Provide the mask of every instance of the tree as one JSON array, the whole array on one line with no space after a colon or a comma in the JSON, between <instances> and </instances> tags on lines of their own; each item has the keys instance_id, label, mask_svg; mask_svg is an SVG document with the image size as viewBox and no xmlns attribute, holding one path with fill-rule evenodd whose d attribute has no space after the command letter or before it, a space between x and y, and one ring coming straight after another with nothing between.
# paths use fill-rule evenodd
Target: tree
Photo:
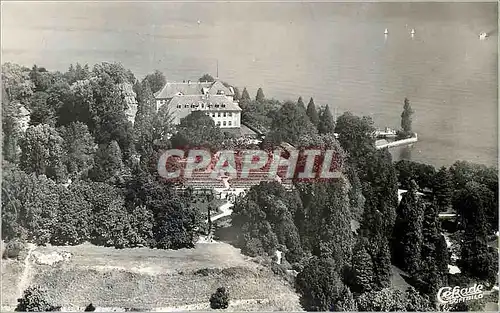
<instances>
[{"instance_id":1,"label":"tree","mask_svg":"<svg viewBox=\"0 0 500 313\"><path fill-rule=\"evenodd\" d=\"M211 215L212 207L210 204L207 209L207 222L208 226L207 235L211 235L212 233L212 222Z\"/></svg>"},{"instance_id":2,"label":"tree","mask_svg":"<svg viewBox=\"0 0 500 313\"><path fill-rule=\"evenodd\" d=\"M411 181L414 180L417 184L420 190L427 189L433 189L434 187L436 172L435 168L431 165L415 162L407 160L401 160L395 163L395 168L397 172L398 180L401 188L408 189Z\"/></svg>"},{"instance_id":3,"label":"tree","mask_svg":"<svg viewBox=\"0 0 500 313\"><path fill-rule=\"evenodd\" d=\"M177 148L200 147L204 147L212 149L217 149L223 141L224 135L219 127L216 126L212 118L211 118L202 111L193 111L193 112L181 120L180 124L177 126L178 131L171 139L173 147Z\"/></svg>"},{"instance_id":4,"label":"tree","mask_svg":"<svg viewBox=\"0 0 500 313\"><path fill-rule=\"evenodd\" d=\"M448 257L446 242L443 243L444 238L441 234L439 223L438 212L433 204L429 203L425 207L424 217L422 227L423 238L421 252L421 258L422 262L418 273L415 274L415 278L417 282L417 286L420 291L430 296L434 296L438 291L440 287L445 284L448 271L449 255Z\"/></svg>"},{"instance_id":5,"label":"tree","mask_svg":"<svg viewBox=\"0 0 500 313\"><path fill-rule=\"evenodd\" d=\"M16 163L18 160L18 143L21 136L21 127L19 121L19 106L10 100L4 86L2 86L2 135L3 143L2 147L3 157L7 161Z\"/></svg>"},{"instance_id":6,"label":"tree","mask_svg":"<svg viewBox=\"0 0 500 313\"><path fill-rule=\"evenodd\" d=\"M225 288L226 287L219 287L216 292L211 295L210 300L210 307L213 309L227 309L229 305L229 295Z\"/></svg>"},{"instance_id":7,"label":"tree","mask_svg":"<svg viewBox=\"0 0 500 313\"><path fill-rule=\"evenodd\" d=\"M64 152L64 163L66 166L68 173L74 175L78 175L92 168L94 161L94 155L96 150L94 140L86 125L80 122L74 122L65 127L64 126L59 129L59 132L64 141L63 146Z\"/></svg>"},{"instance_id":8,"label":"tree","mask_svg":"<svg viewBox=\"0 0 500 313\"><path fill-rule=\"evenodd\" d=\"M353 280L351 287L354 292L361 293L367 292L371 290L373 286L374 276L373 263L370 255L365 247L369 243L362 237L358 239L358 240L353 250L352 266L352 270Z\"/></svg>"},{"instance_id":9,"label":"tree","mask_svg":"<svg viewBox=\"0 0 500 313\"><path fill-rule=\"evenodd\" d=\"M408 192L404 194L397 211L397 217L393 232L394 244L394 262L411 275L419 271L421 259L422 241L423 241L422 226L424 210L423 203L417 194L417 185L413 181Z\"/></svg>"},{"instance_id":10,"label":"tree","mask_svg":"<svg viewBox=\"0 0 500 313\"><path fill-rule=\"evenodd\" d=\"M132 236L133 230L130 224L130 219L125 206L124 200L120 197L111 201L106 209L95 214L94 217L94 222L96 226L92 235L91 243L98 245L109 247L124 248L130 246L130 239Z\"/></svg>"},{"instance_id":11,"label":"tree","mask_svg":"<svg viewBox=\"0 0 500 313\"><path fill-rule=\"evenodd\" d=\"M138 98L139 99L138 108L135 119L134 127L136 144L136 151L144 158L150 156L153 151L154 137L154 131L155 123L154 123L156 112L156 102L147 80L145 80L141 85Z\"/></svg>"},{"instance_id":12,"label":"tree","mask_svg":"<svg viewBox=\"0 0 500 313\"><path fill-rule=\"evenodd\" d=\"M389 247L388 235L391 233L384 229L390 225L383 213L377 209L377 200L373 195L372 188L370 188L369 184L365 184L366 201L363 218L359 232L360 236L368 239L368 242L365 248L370 255L373 266L374 278L372 288L375 290L379 290L388 287L390 284L390 279L392 275L391 262L391 255Z\"/></svg>"},{"instance_id":13,"label":"tree","mask_svg":"<svg viewBox=\"0 0 500 313\"><path fill-rule=\"evenodd\" d=\"M241 99L244 100L248 100L250 101L251 99L249 94L246 88L247 87L245 87L242 92Z\"/></svg>"},{"instance_id":14,"label":"tree","mask_svg":"<svg viewBox=\"0 0 500 313\"><path fill-rule=\"evenodd\" d=\"M353 299L353 295L348 287L345 287L345 288L339 300L336 304L334 308L334 311L341 312L351 312L358 311L357 306L357 305L354 298Z\"/></svg>"},{"instance_id":15,"label":"tree","mask_svg":"<svg viewBox=\"0 0 500 313\"><path fill-rule=\"evenodd\" d=\"M18 304L15 311L26 312L34 312L55 311L61 307L56 307L51 304L51 299L47 296L47 291L38 286L31 286L24 290L22 298L18 298Z\"/></svg>"},{"instance_id":16,"label":"tree","mask_svg":"<svg viewBox=\"0 0 500 313\"><path fill-rule=\"evenodd\" d=\"M47 124L55 126L58 119L58 114L65 105L67 103L71 101L72 96L69 84L63 81L57 81L52 84L44 91L37 91L28 101L28 106L31 112L30 119L30 125Z\"/></svg>"},{"instance_id":17,"label":"tree","mask_svg":"<svg viewBox=\"0 0 500 313\"><path fill-rule=\"evenodd\" d=\"M439 170L434 177L433 190L434 198L438 207L439 211L447 211L451 208L452 192L452 178L447 168L443 166Z\"/></svg>"},{"instance_id":18,"label":"tree","mask_svg":"<svg viewBox=\"0 0 500 313\"><path fill-rule=\"evenodd\" d=\"M35 87L29 76L30 69L13 63L7 62L2 65L2 84L5 89L8 96L11 101L18 101L25 105L27 99L31 97L34 91Z\"/></svg>"},{"instance_id":19,"label":"tree","mask_svg":"<svg viewBox=\"0 0 500 313\"><path fill-rule=\"evenodd\" d=\"M351 229L351 214L349 206L349 201L347 189L347 182L343 178L338 181L333 182L323 191L325 195L321 195L321 191L317 190L316 194L320 200L322 198L324 202L316 205L317 212L313 213L312 221L318 226L312 246L312 251L314 255L322 256L332 258L335 262L341 266L349 265L351 261L353 237Z\"/></svg>"},{"instance_id":20,"label":"tree","mask_svg":"<svg viewBox=\"0 0 500 313\"><path fill-rule=\"evenodd\" d=\"M279 144L284 141L293 145L299 143L301 137L315 134L316 130L303 110L299 109L293 102L285 102L276 114L271 125L271 132L267 141L275 144Z\"/></svg>"},{"instance_id":21,"label":"tree","mask_svg":"<svg viewBox=\"0 0 500 313\"><path fill-rule=\"evenodd\" d=\"M356 116L349 112L346 112L337 119L335 129L335 133L338 133L339 137L339 141L344 150L349 153L351 163L359 169L360 178L363 179L366 173L363 169L365 164L369 163L368 159L373 153L375 149L375 141L372 135L375 130L373 126L373 121L368 117L361 118ZM320 117L320 125L321 123L321 115Z\"/></svg>"},{"instance_id":22,"label":"tree","mask_svg":"<svg viewBox=\"0 0 500 313\"><path fill-rule=\"evenodd\" d=\"M238 238L243 252L252 255L273 255L279 244L287 248L285 255L288 261L293 262L297 262L302 258L303 254L299 232L294 222L294 216L299 209L300 205L293 193L288 192L283 186L276 182L268 183L264 182L251 188L248 193L241 201L237 201L233 209L233 216L232 223L234 227L241 228L241 234Z\"/></svg>"},{"instance_id":23,"label":"tree","mask_svg":"<svg viewBox=\"0 0 500 313\"><path fill-rule=\"evenodd\" d=\"M265 100L265 96L263 92L262 88L259 88L257 91L256 98L256 102L261 103L263 103Z\"/></svg>"},{"instance_id":24,"label":"tree","mask_svg":"<svg viewBox=\"0 0 500 313\"><path fill-rule=\"evenodd\" d=\"M313 257L308 263L301 272L296 276L295 287L300 296L300 301L303 307L307 311L333 311L337 303L343 300L343 292L345 287L342 282L337 272L337 266L332 259L319 258Z\"/></svg>"},{"instance_id":25,"label":"tree","mask_svg":"<svg viewBox=\"0 0 500 313\"><path fill-rule=\"evenodd\" d=\"M311 97L307 107L306 113L310 120L312 124L318 127L319 122L319 118L317 110L312 97Z\"/></svg>"},{"instance_id":26,"label":"tree","mask_svg":"<svg viewBox=\"0 0 500 313\"><path fill-rule=\"evenodd\" d=\"M215 81L214 77L209 74L204 74L204 75L200 77L198 81L201 82L213 82Z\"/></svg>"},{"instance_id":27,"label":"tree","mask_svg":"<svg viewBox=\"0 0 500 313\"><path fill-rule=\"evenodd\" d=\"M407 136L412 135L412 116L414 112L411 107L409 100L405 97L403 111L401 115L401 127L403 131Z\"/></svg>"},{"instance_id":28,"label":"tree","mask_svg":"<svg viewBox=\"0 0 500 313\"><path fill-rule=\"evenodd\" d=\"M57 214L57 221L52 230L51 243L54 245L77 245L89 240L92 229L91 219L92 207L90 203L84 198L82 194L77 193L73 188L67 188L59 186L58 190L59 200L59 206Z\"/></svg>"},{"instance_id":29,"label":"tree","mask_svg":"<svg viewBox=\"0 0 500 313\"><path fill-rule=\"evenodd\" d=\"M318 126L318 131L320 134L331 133L335 131L335 122L331 113L328 105L327 104L323 110L322 109L319 117Z\"/></svg>"},{"instance_id":30,"label":"tree","mask_svg":"<svg viewBox=\"0 0 500 313\"><path fill-rule=\"evenodd\" d=\"M251 99L246 87L245 87L242 92L240 102L239 100L239 104L241 108L243 111L244 112L249 109L249 108L251 104Z\"/></svg>"},{"instance_id":31,"label":"tree","mask_svg":"<svg viewBox=\"0 0 500 313\"><path fill-rule=\"evenodd\" d=\"M94 167L90 170L89 177L93 180L97 182L104 182L113 179L117 178L121 172L124 166L122 160L122 154L119 146L116 141L112 141L111 143L107 144L101 144L98 148L94 158Z\"/></svg>"},{"instance_id":32,"label":"tree","mask_svg":"<svg viewBox=\"0 0 500 313\"><path fill-rule=\"evenodd\" d=\"M405 293L406 299L406 311L411 312L429 312L435 310L431 302L428 297L420 295L414 287L410 286L407 289ZM430 296L434 297L438 293L434 293Z\"/></svg>"},{"instance_id":33,"label":"tree","mask_svg":"<svg viewBox=\"0 0 500 313\"><path fill-rule=\"evenodd\" d=\"M20 141L21 153L20 164L22 169L29 173L33 172L39 175L43 174L50 178L53 178L59 181L65 178L66 173L63 162L65 158L63 146L64 141L63 139L56 130L48 125L43 124L36 126L32 126L27 129L24 138Z\"/></svg>"},{"instance_id":34,"label":"tree","mask_svg":"<svg viewBox=\"0 0 500 313\"><path fill-rule=\"evenodd\" d=\"M306 110L306 109L305 105L301 96L300 95L297 101L297 107L301 110L305 112Z\"/></svg>"},{"instance_id":35,"label":"tree","mask_svg":"<svg viewBox=\"0 0 500 313\"><path fill-rule=\"evenodd\" d=\"M460 265L463 271L475 277L493 282L495 282L498 264L494 261L497 259L496 252L488 250L488 224L485 212L485 208L490 207L493 200L492 192L483 185L473 181L466 184L464 189L460 190L455 196L453 201L453 205L460 216L464 230L461 246L461 256Z\"/></svg>"},{"instance_id":36,"label":"tree","mask_svg":"<svg viewBox=\"0 0 500 313\"><path fill-rule=\"evenodd\" d=\"M398 290L390 289L391 288L386 288L379 291L373 291L364 293L359 296L356 300L357 305L359 311L380 311L384 312L397 311L406 311L407 299L406 301L405 294Z\"/></svg>"}]
</instances>

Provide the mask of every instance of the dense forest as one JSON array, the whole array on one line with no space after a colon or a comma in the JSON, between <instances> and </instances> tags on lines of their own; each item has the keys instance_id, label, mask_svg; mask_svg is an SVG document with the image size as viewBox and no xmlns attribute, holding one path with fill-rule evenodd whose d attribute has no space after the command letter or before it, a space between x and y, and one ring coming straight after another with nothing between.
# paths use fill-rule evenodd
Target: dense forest
<instances>
[{"instance_id":1,"label":"dense forest","mask_svg":"<svg viewBox=\"0 0 500 313\"><path fill-rule=\"evenodd\" d=\"M304 309L311 311L431 311L436 309L435 297L439 287L482 283L491 288L497 279L498 253L487 244L495 237L498 224L498 169L463 161L436 170L433 166L407 161L393 162L389 150L376 150L373 121L368 117L359 117L347 112L335 120L328 106L317 106L312 97L306 106L301 96L296 102L267 99L260 88L252 99L245 87L241 93L235 88L236 97L242 109L242 121L266 134L261 148L273 147L285 141L297 147L321 146L336 150L343 160L343 178L327 182L297 182L291 191L276 182L263 182L236 199L229 232L242 252L250 256L272 258L278 249L285 256L279 271L294 270L297 274L294 281ZM193 206L190 194L163 180L157 173L157 162L164 149L191 146L207 146L211 148L234 147L234 136L219 129L210 117L195 112L174 126L168 109L162 108L157 112L153 94L162 88L166 80L163 74L157 71L140 80L119 64L103 63L93 66L71 65L66 73L52 72L36 65L31 68L7 63L2 65L2 138L3 142L2 203L2 238L6 241L26 241L38 244L73 245L85 242L118 248L143 246L164 249L194 248L197 236L204 230L203 216ZM462 273L449 275L450 254L443 234L446 230L458 235L460 245L458 265ZM411 287L403 291L391 286L391 276L395 267L401 270ZM411 106L406 98L402 118L402 137L411 133ZM439 217L439 212L456 212L459 218L445 229ZM451 308L458 311L477 309L481 303L470 302ZM130 93L135 99L137 109L132 124L130 116ZM22 128L22 108L30 112L29 126ZM408 190L398 202L398 189ZM209 74L199 80L214 80Z\"/></svg>"}]
</instances>

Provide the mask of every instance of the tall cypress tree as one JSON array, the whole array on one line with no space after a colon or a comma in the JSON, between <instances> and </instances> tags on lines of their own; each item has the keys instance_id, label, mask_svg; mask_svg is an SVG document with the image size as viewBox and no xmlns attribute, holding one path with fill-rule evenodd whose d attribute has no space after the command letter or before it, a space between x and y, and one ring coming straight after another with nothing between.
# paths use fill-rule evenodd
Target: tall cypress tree
<instances>
[{"instance_id":1,"label":"tall cypress tree","mask_svg":"<svg viewBox=\"0 0 500 313\"><path fill-rule=\"evenodd\" d=\"M450 208L451 204L452 192L452 177L447 168L443 166L439 170L434 177L433 192L436 203L438 207L439 211L446 211Z\"/></svg>"},{"instance_id":2,"label":"tall cypress tree","mask_svg":"<svg viewBox=\"0 0 500 313\"><path fill-rule=\"evenodd\" d=\"M320 134L333 133L335 130L335 122L331 113L328 105L326 105L326 107L322 110L320 115L319 118L318 127L318 131Z\"/></svg>"},{"instance_id":3,"label":"tall cypress tree","mask_svg":"<svg viewBox=\"0 0 500 313\"><path fill-rule=\"evenodd\" d=\"M403 111L401 115L401 126L404 132L408 135L410 135L412 131L412 116L414 112L412 108L411 107L409 100L405 97Z\"/></svg>"},{"instance_id":4,"label":"tall cypress tree","mask_svg":"<svg viewBox=\"0 0 500 313\"><path fill-rule=\"evenodd\" d=\"M397 211L397 215L393 233L394 247L394 259L395 263L412 275L419 270L423 237L422 232L422 227L424 208L423 203L417 194L417 184L411 180L409 191L404 194Z\"/></svg>"},{"instance_id":5,"label":"tall cypress tree","mask_svg":"<svg viewBox=\"0 0 500 313\"><path fill-rule=\"evenodd\" d=\"M263 92L262 88L258 88L256 96L256 101L259 103L263 103L265 100L265 96Z\"/></svg>"},{"instance_id":6,"label":"tall cypress tree","mask_svg":"<svg viewBox=\"0 0 500 313\"><path fill-rule=\"evenodd\" d=\"M136 149L142 158L148 158L153 151L153 134L154 120L156 112L156 102L150 87L148 80L144 80L141 84L138 96L138 108L135 119L134 127L136 142Z\"/></svg>"},{"instance_id":7,"label":"tall cypress tree","mask_svg":"<svg viewBox=\"0 0 500 313\"><path fill-rule=\"evenodd\" d=\"M440 230L437 210L433 204L429 204L425 206L425 212L422 226L423 242L422 241L421 258L422 262L418 274L415 275L420 284L419 289L423 292L429 295L435 295L444 282L445 282L448 269L446 265L450 262L447 258L447 251L446 242L444 247L442 247L442 240L445 238L440 234ZM440 251L437 249L444 249L444 251Z\"/></svg>"},{"instance_id":8,"label":"tall cypress tree","mask_svg":"<svg viewBox=\"0 0 500 313\"><path fill-rule=\"evenodd\" d=\"M306 112L306 108L302 98L300 95L297 102L297 106L302 110L304 111L302 112Z\"/></svg>"},{"instance_id":9,"label":"tall cypress tree","mask_svg":"<svg viewBox=\"0 0 500 313\"><path fill-rule=\"evenodd\" d=\"M375 276L374 274L373 263L371 257L366 248L367 245L369 244L367 239L360 237L357 241L354 247L353 251L352 266L352 270L353 280L351 288L354 292L359 293L363 293L372 290Z\"/></svg>"},{"instance_id":10,"label":"tall cypress tree","mask_svg":"<svg viewBox=\"0 0 500 313\"><path fill-rule=\"evenodd\" d=\"M239 104L242 110L245 111L249 108L251 103L251 99L246 87L245 87L242 92L240 102L239 100Z\"/></svg>"},{"instance_id":11,"label":"tall cypress tree","mask_svg":"<svg viewBox=\"0 0 500 313\"><path fill-rule=\"evenodd\" d=\"M318 114L313 98L311 97L306 111L307 115L312 123L317 127L319 122L319 118Z\"/></svg>"},{"instance_id":12,"label":"tall cypress tree","mask_svg":"<svg viewBox=\"0 0 500 313\"><path fill-rule=\"evenodd\" d=\"M460 265L462 270L480 279L487 279L494 282L498 268L498 261L495 262L495 258L498 258L497 254L489 250L487 245L488 239L488 225L485 213L485 208L489 207L494 195L485 185L475 182L468 182L463 190L459 191L454 199L454 206L459 214L464 228L463 241L461 245L461 256Z\"/></svg>"}]
</instances>

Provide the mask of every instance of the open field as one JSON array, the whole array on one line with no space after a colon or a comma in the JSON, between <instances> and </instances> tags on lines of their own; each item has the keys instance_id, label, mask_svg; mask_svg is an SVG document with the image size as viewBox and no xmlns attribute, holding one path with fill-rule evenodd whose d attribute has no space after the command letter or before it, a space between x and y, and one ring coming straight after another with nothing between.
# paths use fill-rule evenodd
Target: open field
<instances>
[{"instance_id":1,"label":"open field","mask_svg":"<svg viewBox=\"0 0 500 313\"><path fill-rule=\"evenodd\" d=\"M64 310L80 310L91 302L98 308L136 308L146 310L175 310L209 310L209 296L220 286L224 286L229 290L232 303L229 310L246 311L301 310L297 296L290 285L267 269L241 254L239 250L225 243L213 243L211 244L198 244L196 248L173 251L142 248L117 250L112 248L98 247L88 244L76 246L54 247L37 247L32 253L28 262L27 285L39 284L48 290L56 305L62 305ZM14 309L19 292L18 284L25 268L22 260L5 260L2 264L2 311ZM72 254L68 260L49 265L50 261L63 252Z\"/></svg>"}]
</instances>

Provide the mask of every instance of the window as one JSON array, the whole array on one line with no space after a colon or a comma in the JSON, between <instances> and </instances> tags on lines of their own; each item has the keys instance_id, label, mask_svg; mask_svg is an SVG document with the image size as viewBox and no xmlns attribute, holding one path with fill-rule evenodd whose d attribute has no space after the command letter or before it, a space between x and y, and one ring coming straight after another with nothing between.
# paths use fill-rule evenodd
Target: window
<instances>
[{"instance_id":1,"label":"window","mask_svg":"<svg viewBox=\"0 0 500 313\"><path fill-rule=\"evenodd\" d=\"M227 113L225 111L223 114L223 117L226 117L227 115Z\"/></svg>"},{"instance_id":2,"label":"window","mask_svg":"<svg viewBox=\"0 0 500 313\"><path fill-rule=\"evenodd\" d=\"M230 121L228 121L228 126L232 126L232 122Z\"/></svg>"},{"instance_id":3,"label":"window","mask_svg":"<svg viewBox=\"0 0 500 313\"><path fill-rule=\"evenodd\" d=\"M182 105L178 104L177 107L178 109L182 108Z\"/></svg>"},{"instance_id":4,"label":"window","mask_svg":"<svg viewBox=\"0 0 500 313\"><path fill-rule=\"evenodd\" d=\"M232 112L228 112L228 116L231 117L232 116Z\"/></svg>"},{"instance_id":5,"label":"window","mask_svg":"<svg viewBox=\"0 0 500 313\"><path fill-rule=\"evenodd\" d=\"M185 108L189 108L189 104L185 104L184 107Z\"/></svg>"},{"instance_id":6,"label":"window","mask_svg":"<svg viewBox=\"0 0 500 313\"><path fill-rule=\"evenodd\" d=\"M215 108L219 108L219 104L217 104L216 103Z\"/></svg>"},{"instance_id":7,"label":"window","mask_svg":"<svg viewBox=\"0 0 500 313\"><path fill-rule=\"evenodd\" d=\"M223 121L223 126L226 126L226 121Z\"/></svg>"},{"instance_id":8,"label":"window","mask_svg":"<svg viewBox=\"0 0 500 313\"><path fill-rule=\"evenodd\" d=\"M221 116L220 112L216 113L218 114L218 117L222 117Z\"/></svg>"},{"instance_id":9,"label":"window","mask_svg":"<svg viewBox=\"0 0 500 313\"><path fill-rule=\"evenodd\" d=\"M224 108L227 106L224 104L222 104L221 107Z\"/></svg>"},{"instance_id":10,"label":"window","mask_svg":"<svg viewBox=\"0 0 500 313\"><path fill-rule=\"evenodd\" d=\"M221 126L221 122L219 120L217 123L217 126Z\"/></svg>"}]
</instances>

